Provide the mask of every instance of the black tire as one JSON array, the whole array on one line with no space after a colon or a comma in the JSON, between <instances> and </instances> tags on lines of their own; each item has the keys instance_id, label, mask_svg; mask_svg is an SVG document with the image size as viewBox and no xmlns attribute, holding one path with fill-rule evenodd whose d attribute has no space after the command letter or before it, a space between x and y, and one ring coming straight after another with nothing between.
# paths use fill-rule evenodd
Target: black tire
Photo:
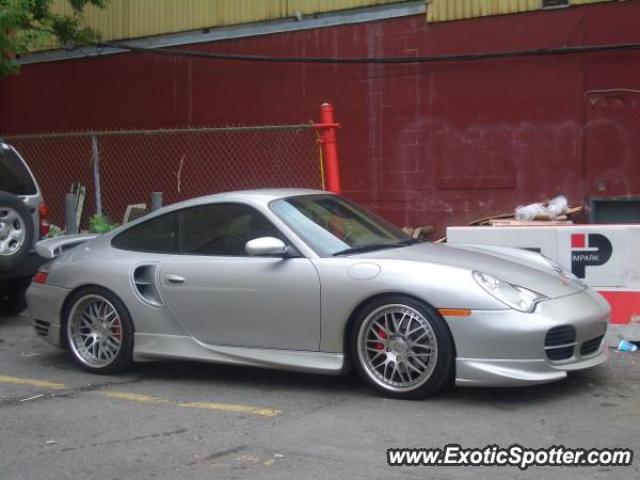
<instances>
[{"instance_id":1,"label":"black tire","mask_svg":"<svg viewBox=\"0 0 640 480\"><path fill-rule=\"evenodd\" d=\"M451 335L444 320L435 309L424 303L403 295L388 295L374 299L368 303L358 314L351 330L350 349L352 360L358 373L366 383L384 396L397 399L418 399L434 394L450 383L454 371L455 349ZM384 314L387 310L395 312L403 309L410 313L404 328L422 328L427 336L428 344L435 345L436 354L429 357L428 362L425 358L429 353L421 353L417 356L421 362L425 359L425 369L419 375L403 365L410 363L418 370L422 369L413 356L420 351L411 346L416 339L425 338L421 334L422 330L407 336L402 334L403 321L399 320L400 328L392 327L382 331L376 326L381 324L376 321L377 315L382 315L386 324L387 318ZM391 374L388 381L386 377L387 369L383 364L389 364L405 371ZM370 327L375 324L379 334L373 333ZM376 360L366 357L367 351L371 351L368 355L373 356ZM394 358L399 358L403 366L395 362ZM376 341L381 333L383 338L381 342ZM427 352L429 345L420 346ZM392 385L396 377L398 385ZM417 376L412 381L410 374ZM374 345L367 350L364 346ZM382 366L383 371L376 370ZM402 373L405 378L399 377ZM384 355L380 360L379 355Z\"/></svg>"},{"instance_id":2,"label":"black tire","mask_svg":"<svg viewBox=\"0 0 640 480\"><path fill-rule=\"evenodd\" d=\"M17 315L24 311L27 307L25 296L25 293L31 281L31 277L23 277L19 278L14 278L9 280L8 289L0 295L0 315L13 316Z\"/></svg>"},{"instance_id":3,"label":"black tire","mask_svg":"<svg viewBox=\"0 0 640 480\"><path fill-rule=\"evenodd\" d=\"M134 327L129 313L123 302L112 292L104 288L91 286L81 289L73 293L66 303L64 308L62 325L65 344L74 360L80 367L89 372L99 374L111 374L123 372L129 368L133 362ZM114 308L120 323L120 348L110 361L103 365L92 364L90 360L91 354L83 347L74 334L77 323L76 317L87 304L93 301L104 301Z\"/></svg>"},{"instance_id":4,"label":"black tire","mask_svg":"<svg viewBox=\"0 0 640 480\"><path fill-rule=\"evenodd\" d=\"M9 272L19 265L22 260L26 257L33 244L34 238L34 227L31 215L27 207L21 199L14 195L7 192L0 192L0 236L2 235L2 231L7 228L9 222L3 222L3 218L5 214L9 209L15 212L24 227L24 238L20 247L14 252L8 255L0 254L0 272Z\"/></svg>"}]
</instances>

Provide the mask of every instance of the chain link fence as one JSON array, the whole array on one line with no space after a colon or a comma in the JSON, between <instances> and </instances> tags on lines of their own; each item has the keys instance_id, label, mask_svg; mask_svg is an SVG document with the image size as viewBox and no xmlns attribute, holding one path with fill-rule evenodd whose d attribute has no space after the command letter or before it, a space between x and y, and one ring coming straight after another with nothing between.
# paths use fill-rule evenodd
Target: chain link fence
<instances>
[{"instance_id":1,"label":"chain link fence","mask_svg":"<svg viewBox=\"0 0 640 480\"><path fill-rule=\"evenodd\" d=\"M61 226L64 222L64 198L75 183L80 183L87 188L81 227L87 228L89 216L99 212L120 224L128 204L149 203L152 192L162 192L165 204L203 195L230 190L273 187L323 188L324 182L316 129L310 124L291 125L90 132L9 136L3 138L18 150L28 163L41 187L45 199L50 209L51 222Z\"/></svg>"}]
</instances>

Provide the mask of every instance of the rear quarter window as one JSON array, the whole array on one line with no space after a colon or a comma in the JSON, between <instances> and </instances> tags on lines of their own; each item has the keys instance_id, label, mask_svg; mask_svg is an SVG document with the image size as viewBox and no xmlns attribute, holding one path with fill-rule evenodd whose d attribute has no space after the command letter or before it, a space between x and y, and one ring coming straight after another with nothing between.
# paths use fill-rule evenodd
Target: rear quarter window
<instances>
[{"instance_id":1,"label":"rear quarter window","mask_svg":"<svg viewBox=\"0 0 640 480\"><path fill-rule=\"evenodd\" d=\"M151 219L130 228L114 237L111 242L112 247L124 250L153 253L160 253L173 254L178 253L178 212L171 212Z\"/></svg>"},{"instance_id":2,"label":"rear quarter window","mask_svg":"<svg viewBox=\"0 0 640 480\"><path fill-rule=\"evenodd\" d=\"M33 195L37 194L37 188L29 171L14 150L4 144L0 144L0 191L8 192L17 195Z\"/></svg>"}]
</instances>

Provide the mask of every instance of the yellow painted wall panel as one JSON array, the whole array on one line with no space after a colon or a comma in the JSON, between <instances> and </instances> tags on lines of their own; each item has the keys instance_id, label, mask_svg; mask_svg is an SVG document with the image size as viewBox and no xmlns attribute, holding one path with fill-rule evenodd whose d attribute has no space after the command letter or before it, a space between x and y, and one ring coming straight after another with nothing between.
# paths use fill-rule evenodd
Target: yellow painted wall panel
<instances>
[{"instance_id":1,"label":"yellow painted wall panel","mask_svg":"<svg viewBox=\"0 0 640 480\"><path fill-rule=\"evenodd\" d=\"M542 9L542 0L427 0L427 17L429 22L437 22L455 20L485 16L517 13ZM570 6L609 1L620 1L618 0L570 0Z\"/></svg>"},{"instance_id":2,"label":"yellow painted wall panel","mask_svg":"<svg viewBox=\"0 0 640 480\"><path fill-rule=\"evenodd\" d=\"M100 31L104 40L125 39L185 31L203 28L247 23L293 17L298 11L304 15L395 3L403 0L111 0L108 9L101 10L90 6L86 9L84 19L86 24ZM72 12L67 0L53 0L54 11L67 14Z\"/></svg>"},{"instance_id":3,"label":"yellow painted wall panel","mask_svg":"<svg viewBox=\"0 0 640 480\"><path fill-rule=\"evenodd\" d=\"M124 39L141 37L192 30L203 28L239 24L294 17L297 11L304 15L402 2L402 0L111 0L108 8L104 10L88 7L85 13L85 23L101 32L104 40ZM542 0L424 0L427 4L427 19L431 22L437 22L537 10L541 8ZM57 13L70 13L71 9L67 0L53 0L53 8ZM571 5L578 5L616 0L570 0Z\"/></svg>"}]
</instances>

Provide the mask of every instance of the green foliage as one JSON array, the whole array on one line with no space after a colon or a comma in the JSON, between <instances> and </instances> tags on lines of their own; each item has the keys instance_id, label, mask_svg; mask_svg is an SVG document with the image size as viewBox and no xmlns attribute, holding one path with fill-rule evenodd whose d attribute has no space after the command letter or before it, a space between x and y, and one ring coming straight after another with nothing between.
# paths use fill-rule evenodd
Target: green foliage
<instances>
[{"instance_id":1,"label":"green foliage","mask_svg":"<svg viewBox=\"0 0 640 480\"><path fill-rule=\"evenodd\" d=\"M99 33L89 28L82 26L82 13L85 7L90 4L100 8L105 8L109 0L67 0L72 8L72 15L61 15L51 11L52 0L0 0L0 79L18 71L18 65L14 57L40 47L48 46L55 42L68 48L95 43L99 40Z\"/></svg>"},{"instance_id":2,"label":"green foliage","mask_svg":"<svg viewBox=\"0 0 640 480\"><path fill-rule=\"evenodd\" d=\"M92 233L106 233L118 227L118 224L111 224L107 216L101 215L96 214L91 217L89 221L89 231Z\"/></svg>"},{"instance_id":3,"label":"green foliage","mask_svg":"<svg viewBox=\"0 0 640 480\"><path fill-rule=\"evenodd\" d=\"M46 238L54 238L62 234L62 229L58 226L54 224L51 224L50 227L49 232L46 236Z\"/></svg>"}]
</instances>

